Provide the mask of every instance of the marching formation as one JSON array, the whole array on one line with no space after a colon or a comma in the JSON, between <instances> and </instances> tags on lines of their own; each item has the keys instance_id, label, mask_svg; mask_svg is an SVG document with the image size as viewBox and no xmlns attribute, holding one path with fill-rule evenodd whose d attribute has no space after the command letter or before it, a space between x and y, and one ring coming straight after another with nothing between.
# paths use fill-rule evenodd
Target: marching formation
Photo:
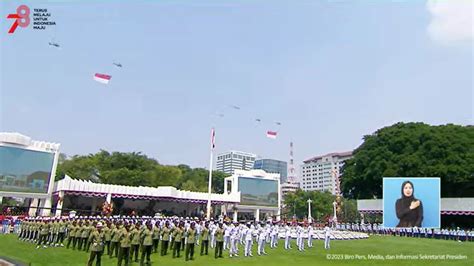
<instances>
[{"instance_id":1,"label":"marching formation","mask_svg":"<svg viewBox=\"0 0 474 266\"><path fill-rule=\"evenodd\" d=\"M285 250L292 249L292 239L296 238L296 248L300 251L313 247L313 239L325 239L325 249L330 249L330 240L335 238L328 226L321 230L316 230L312 225L270 222L265 223L251 222L234 223L230 222L209 221L179 217L162 218L150 217L80 217L74 218L55 218L45 217L27 218L19 224L18 232L20 240L35 243L37 249L52 247L65 247L69 249L90 253L88 265L92 265L96 260L96 265L100 265L102 255L106 255L112 258L117 258L117 265L129 265L132 261L137 262L141 265L150 264L150 253L158 253L162 256L183 257L186 261L195 259L195 250L198 245L199 256L209 256L209 248L214 249L214 255L216 259L224 257L224 249L230 258L242 255L246 257L254 256L252 251L255 244L258 256L267 255L266 248L273 249L277 247L279 238L283 238L285 242Z\"/></svg>"},{"instance_id":2,"label":"marching formation","mask_svg":"<svg viewBox=\"0 0 474 266\"><path fill-rule=\"evenodd\" d=\"M138 262L142 265L150 264L150 257L152 253L157 253L161 256L170 256L175 259L183 257L186 261L196 259L195 248L201 257L210 255L209 248L214 249L213 255L215 259L223 258L225 250L230 258L239 256L250 257L254 256L253 249L259 257L267 255L266 248L273 249L277 247L279 238L284 240L284 250L296 249L301 252L313 247L313 240L317 239L324 240L324 248L329 250L331 239L340 240L361 239L368 238L368 234L388 235L410 237L419 237L465 241L474 241L474 231L440 229L412 228L383 228L381 224L370 224L344 223L338 224L333 231L329 226L317 227L313 224L301 223L269 222L241 222L207 221L196 218L182 217L168 217L164 218L154 217L119 216L109 217L80 216L75 218L59 217L29 217L19 223L16 231L19 235L19 240L35 243L37 249L52 247L65 247L69 249L90 253L88 265L101 265L101 257L105 255L111 258L117 258L117 265L128 265L132 262ZM294 248L292 239L296 240Z\"/></svg>"},{"instance_id":3,"label":"marching formation","mask_svg":"<svg viewBox=\"0 0 474 266\"><path fill-rule=\"evenodd\" d=\"M371 224L369 223L365 224L351 223L341 223L336 226L337 230L350 230L356 232L362 232L371 234L386 235L399 236L410 237L427 238L447 240L468 241L474 241L474 230L465 230L458 227L449 229L447 228L440 229L436 228L421 228L415 227L393 228L384 228L381 224L375 223Z\"/></svg>"}]
</instances>

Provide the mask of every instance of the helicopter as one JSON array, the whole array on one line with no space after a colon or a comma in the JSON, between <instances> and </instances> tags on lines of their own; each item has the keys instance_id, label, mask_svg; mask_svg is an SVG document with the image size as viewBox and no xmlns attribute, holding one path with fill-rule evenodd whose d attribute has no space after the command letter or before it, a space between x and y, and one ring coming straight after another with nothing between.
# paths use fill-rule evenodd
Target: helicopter
<instances>
[{"instance_id":1,"label":"helicopter","mask_svg":"<svg viewBox=\"0 0 474 266\"><path fill-rule=\"evenodd\" d=\"M55 42L49 42L50 47L51 46L54 46L59 48L60 47L59 43Z\"/></svg>"}]
</instances>

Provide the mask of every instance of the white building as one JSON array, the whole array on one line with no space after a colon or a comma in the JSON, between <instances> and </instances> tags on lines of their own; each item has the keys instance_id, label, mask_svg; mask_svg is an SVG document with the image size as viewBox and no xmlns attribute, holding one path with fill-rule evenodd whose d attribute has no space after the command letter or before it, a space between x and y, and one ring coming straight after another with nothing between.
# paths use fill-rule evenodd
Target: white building
<instances>
[{"instance_id":1,"label":"white building","mask_svg":"<svg viewBox=\"0 0 474 266\"><path fill-rule=\"evenodd\" d=\"M256 154L238 151L231 151L219 154L218 153L216 165L216 170L224 172L224 173L233 174L235 170L249 170L253 169L256 158Z\"/></svg>"},{"instance_id":2,"label":"white building","mask_svg":"<svg viewBox=\"0 0 474 266\"><path fill-rule=\"evenodd\" d=\"M280 220L281 197L280 182L280 174L276 173L267 173L263 170L257 169L248 171L240 170L236 170L232 176L225 178L224 185L224 194L239 195L239 202L232 205L233 206L227 205L228 209L226 211L229 216L232 215L234 221L241 220L253 220L260 221L271 217Z\"/></svg>"},{"instance_id":3,"label":"white building","mask_svg":"<svg viewBox=\"0 0 474 266\"><path fill-rule=\"evenodd\" d=\"M100 213L100 206L105 202L110 203L114 200L123 200L122 208L135 210L139 213L145 211L149 211L151 205L153 213L161 210L172 211L175 215L187 216L201 212L204 213L209 195L208 193L179 190L174 187L168 186L149 187L141 186L136 187L121 185L95 183L88 181L74 179L66 175L64 179L57 181L54 186L53 199L53 206L56 206L56 215L60 216L64 210L67 212L80 206L84 209L88 210L87 215ZM213 210L213 216L219 214L216 207L220 206L224 212L227 207L240 202L240 194L237 192L220 194L214 193L211 194L211 203ZM154 201L154 205L149 203Z\"/></svg>"},{"instance_id":4,"label":"white building","mask_svg":"<svg viewBox=\"0 0 474 266\"><path fill-rule=\"evenodd\" d=\"M301 172L300 187L305 191L329 191L334 195L336 192L336 176L339 176L340 169L343 165L345 160L352 158L352 151L347 152L337 153L332 153L320 156L317 156L304 161L304 163L301 167Z\"/></svg>"},{"instance_id":5,"label":"white building","mask_svg":"<svg viewBox=\"0 0 474 266\"><path fill-rule=\"evenodd\" d=\"M299 186L299 184L295 183L290 183L286 182L286 183L281 184L281 191L283 199L288 193L296 192L298 190Z\"/></svg>"},{"instance_id":6,"label":"white building","mask_svg":"<svg viewBox=\"0 0 474 266\"><path fill-rule=\"evenodd\" d=\"M51 198L53 191L54 179L58 162L60 144L56 143L34 140L27 136L14 132L0 132L0 204L4 197L26 198L31 199L30 205L36 207L29 210L34 214L37 207L41 208L40 215L50 215L51 202Z\"/></svg>"}]
</instances>

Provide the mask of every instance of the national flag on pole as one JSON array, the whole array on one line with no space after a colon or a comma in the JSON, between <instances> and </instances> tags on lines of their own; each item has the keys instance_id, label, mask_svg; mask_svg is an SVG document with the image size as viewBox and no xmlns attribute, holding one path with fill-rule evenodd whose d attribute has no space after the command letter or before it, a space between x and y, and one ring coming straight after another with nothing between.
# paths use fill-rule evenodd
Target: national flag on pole
<instances>
[{"instance_id":1,"label":"national flag on pole","mask_svg":"<svg viewBox=\"0 0 474 266\"><path fill-rule=\"evenodd\" d=\"M214 149L215 147L215 130L213 127L211 130L211 149Z\"/></svg>"},{"instance_id":2,"label":"national flag on pole","mask_svg":"<svg viewBox=\"0 0 474 266\"><path fill-rule=\"evenodd\" d=\"M267 131L267 137L269 138L276 139L277 135L277 132L273 131Z\"/></svg>"},{"instance_id":3,"label":"national flag on pole","mask_svg":"<svg viewBox=\"0 0 474 266\"><path fill-rule=\"evenodd\" d=\"M94 76L94 80L96 80L96 81L104 84L108 84L109 80L110 82L111 76L109 75L104 74L96 73Z\"/></svg>"}]
</instances>

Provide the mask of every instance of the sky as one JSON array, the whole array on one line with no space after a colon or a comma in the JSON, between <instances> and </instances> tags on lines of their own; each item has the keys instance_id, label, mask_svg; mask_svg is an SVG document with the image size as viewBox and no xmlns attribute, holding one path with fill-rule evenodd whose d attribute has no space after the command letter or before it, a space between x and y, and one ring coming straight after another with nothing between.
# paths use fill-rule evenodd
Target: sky
<instances>
[{"instance_id":1,"label":"sky","mask_svg":"<svg viewBox=\"0 0 474 266\"><path fill-rule=\"evenodd\" d=\"M363 136L398 122L422 122L434 125L450 123L464 125L473 124L474 105L473 82L472 1L417 1L333 0L321 1L203 0L183 1L7 1L0 1L0 131L18 132L34 139L61 143L61 151L68 155L96 153L101 149L126 152L140 151L164 164L187 164L193 167L209 167L210 127L216 128L216 153L232 150L251 152L265 158L289 160L289 143L293 140L296 168L303 160L322 154L353 150L361 144ZM13 35L7 33L12 23L6 16L14 12L21 3L33 8L47 8L56 24L43 31L19 27ZM92 80L95 72L113 75L110 83L105 85ZM279 131L276 140L266 138L266 130ZM51 41L59 43L60 49L47 44ZM122 63L122 69L113 65L113 61Z\"/></svg>"}]
</instances>

